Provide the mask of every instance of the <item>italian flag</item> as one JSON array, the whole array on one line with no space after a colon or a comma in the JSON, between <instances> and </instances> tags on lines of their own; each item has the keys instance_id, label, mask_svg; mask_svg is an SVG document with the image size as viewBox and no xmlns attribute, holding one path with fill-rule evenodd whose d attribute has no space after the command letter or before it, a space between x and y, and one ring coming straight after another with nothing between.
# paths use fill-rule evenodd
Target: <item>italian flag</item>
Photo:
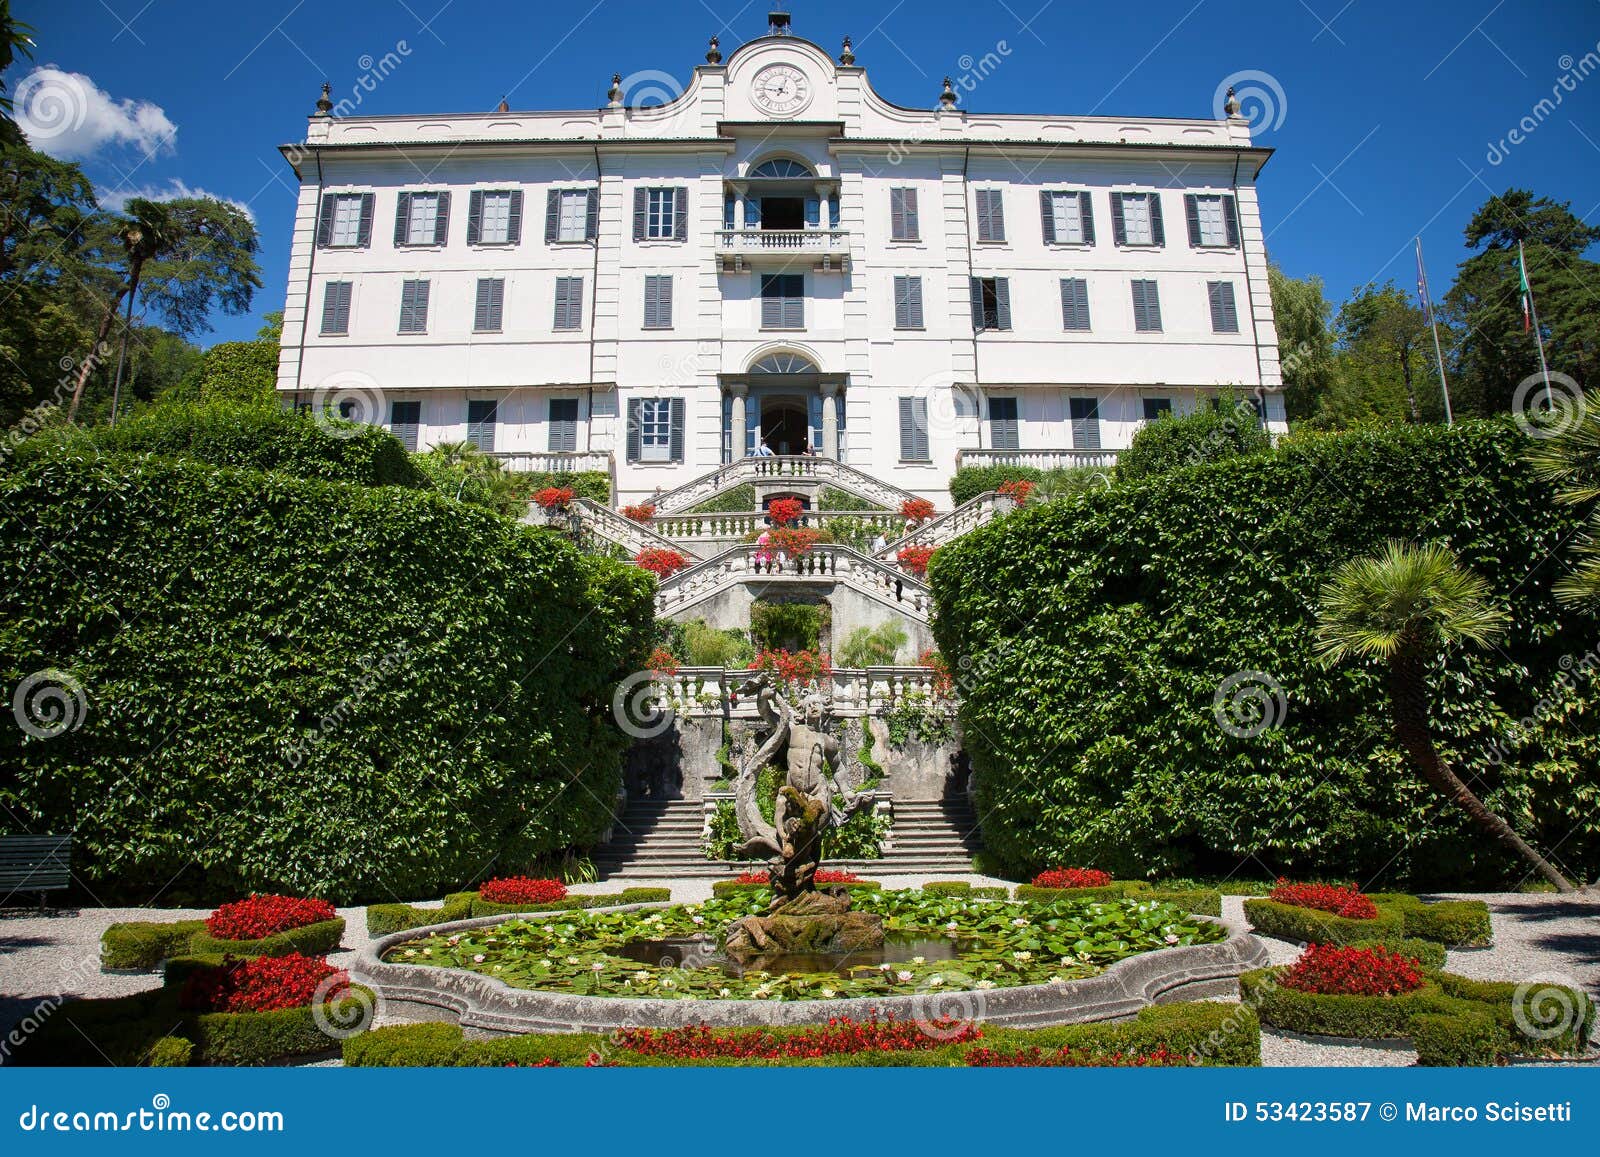
<instances>
[{"instance_id":1,"label":"italian flag","mask_svg":"<svg viewBox=\"0 0 1600 1157\"><path fill-rule=\"evenodd\" d=\"M1526 268L1525 254L1519 242L1519 277L1522 309L1524 318L1524 333L1530 332L1532 326L1532 296Z\"/></svg>"}]
</instances>

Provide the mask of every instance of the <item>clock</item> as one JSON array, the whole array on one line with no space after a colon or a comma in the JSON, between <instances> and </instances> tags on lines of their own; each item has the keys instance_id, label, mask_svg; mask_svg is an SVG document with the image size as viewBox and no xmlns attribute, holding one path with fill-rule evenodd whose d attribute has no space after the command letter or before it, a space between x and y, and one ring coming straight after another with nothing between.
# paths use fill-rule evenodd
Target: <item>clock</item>
<instances>
[{"instance_id":1,"label":"clock","mask_svg":"<svg viewBox=\"0 0 1600 1157\"><path fill-rule=\"evenodd\" d=\"M810 102L812 95L811 85L804 73L792 65L776 64L763 69L755 76L752 87L752 98L757 105L770 114L783 117L792 116L803 110Z\"/></svg>"}]
</instances>

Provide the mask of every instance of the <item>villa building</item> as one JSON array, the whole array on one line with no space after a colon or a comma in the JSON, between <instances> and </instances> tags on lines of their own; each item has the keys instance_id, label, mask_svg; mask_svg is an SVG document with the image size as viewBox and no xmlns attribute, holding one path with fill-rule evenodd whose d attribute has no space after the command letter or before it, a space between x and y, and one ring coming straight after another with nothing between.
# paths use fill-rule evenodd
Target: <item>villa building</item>
<instances>
[{"instance_id":1,"label":"villa building","mask_svg":"<svg viewBox=\"0 0 1600 1157\"><path fill-rule=\"evenodd\" d=\"M523 470L598 469L611 473L618 501L636 501L768 448L777 455L813 453L938 501L958 464L1014 462L1044 467L1108 461L1153 416L1190 410L1234 386L1272 429L1284 429L1280 371L1255 182L1271 151L1252 145L1249 125L1232 104L1222 119L1142 119L965 111L949 83L922 108L892 103L872 88L847 39L838 58L790 32L788 14L773 13L768 33L723 56L715 42L682 91L640 104L642 88L662 89L666 74L613 82L608 105L594 110L337 117L325 91L303 143L284 147L300 182L278 384L287 404L336 405L420 448L465 440Z\"/></svg>"}]
</instances>

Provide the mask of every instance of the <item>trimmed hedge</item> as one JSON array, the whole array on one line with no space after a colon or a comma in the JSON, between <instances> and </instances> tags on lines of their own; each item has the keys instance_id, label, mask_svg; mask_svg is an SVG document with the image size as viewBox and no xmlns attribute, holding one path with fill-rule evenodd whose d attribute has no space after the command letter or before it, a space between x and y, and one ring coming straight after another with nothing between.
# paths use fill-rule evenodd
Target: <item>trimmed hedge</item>
<instances>
[{"instance_id":1,"label":"trimmed hedge","mask_svg":"<svg viewBox=\"0 0 1600 1157\"><path fill-rule=\"evenodd\" d=\"M1005 887L995 887L975 886L966 881L933 881L921 885L921 890L925 893L935 895L954 895L966 898L1001 900L1007 899L1009 894Z\"/></svg>"},{"instance_id":2,"label":"trimmed hedge","mask_svg":"<svg viewBox=\"0 0 1600 1157\"><path fill-rule=\"evenodd\" d=\"M1168 416L1144 424L1135 434L1128 448L1118 456L1116 471L1118 481L1133 481L1207 463L1245 456L1265 454L1271 450L1271 440L1247 402L1240 398L1223 397L1217 407L1207 406L1183 416Z\"/></svg>"},{"instance_id":3,"label":"trimmed hedge","mask_svg":"<svg viewBox=\"0 0 1600 1157\"><path fill-rule=\"evenodd\" d=\"M1453 1014L1425 1013L1413 1017L1410 1026L1410 1034L1417 1052L1419 1065L1452 1067L1491 1066L1497 1064L1501 1043L1501 1035L1493 1016L1484 1011L1471 1010Z\"/></svg>"},{"instance_id":4,"label":"trimmed hedge","mask_svg":"<svg viewBox=\"0 0 1600 1157\"><path fill-rule=\"evenodd\" d=\"M19 728L0 728L0 816L20 830L75 830L75 860L101 895L136 896L168 886L180 902L210 901L258 891L322 896L342 905L397 894L437 894L497 860L513 864L595 841L609 823L627 741L611 714L614 686L641 666L654 629L653 578L636 567L582 554L567 541L417 490L357 487L150 457L95 463L60 454L0 475L0 683L14 687L32 673L58 668L81 686L85 705L77 728L41 742Z\"/></svg>"},{"instance_id":5,"label":"trimmed hedge","mask_svg":"<svg viewBox=\"0 0 1600 1157\"><path fill-rule=\"evenodd\" d=\"M1370 895L1380 915L1372 920L1358 920L1265 899L1245 899L1244 912L1253 929L1263 934L1301 942L1348 944L1369 939L1395 945L1404 940L1426 940L1452 947L1483 946L1492 942L1490 913L1486 902L1474 900L1427 903L1415 896L1391 893Z\"/></svg>"},{"instance_id":6,"label":"trimmed hedge","mask_svg":"<svg viewBox=\"0 0 1600 1157\"><path fill-rule=\"evenodd\" d=\"M195 935L205 931L205 920L187 920L175 922L121 922L110 925L101 937L101 969L106 970L150 970L159 966L164 959L187 953Z\"/></svg>"},{"instance_id":7,"label":"trimmed hedge","mask_svg":"<svg viewBox=\"0 0 1600 1157\"><path fill-rule=\"evenodd\" d=\"M712 886L713 895L719 898L767 890L769 886L762 884L746 884L733 880L715 881ZM825 888L842 887L852 891L863 890L879 890L882 886L880 882L871 880L863 880L849 883L824 885Z\"/></svg>"},{"instance_id":8,"label":"trimmed hedge","mask_svg":"<svg viewBox=\"0 0 1600 1157\"><path fill-rule=\"evenodd\" d=\"M1567 568L1561 547L1579 527L1580 513L1557 503L1523 458L1530 441L1510 421L1355 432L1312 441L1025 508L943 546L929 566L939 651L966 667L960 709L987 853L1015 878L1060 864L1091 864L1119 875L1225 875L1250 856L1282 874L1308 878L1390 878L1407 887L1466 887L1521 877L1519 863L1419 780L1395 740L1380 666L1316 662L1314 612L1321 583L1340 565L1396 537L1444 542L1489 582L1517 626L1501 648L1455 650L1433 670L1434 731L1444 759L1484 776L1482 797L1537 847L1559 844L1569 875L1600 876L1600 759L1585 720L1600 712L1600 664L1572 661L1592 651L1600 626L1596 611L1558 606L1550 586ZM1219 726L1217 697L1226 682L1243 699L1261 689L1276 725L1242 736Z\"/></svg>"},{"instance_id":9,"label":"trimmed hedge","mask_svg":"<svg viewBox=\"0 0 1600 1157\"><path fill-rule=\"evenodd\" d=\"M1419 990L1394 996L1328 995L1302 992L1280 986L1281 967L1246 972L1240 979L1242 1000L1256 1009L1263 1024L1296 1032L1355 1038L1393 1038L1409 1036L1411 1018L1420 1013L1445 1012L1451 1009L1437 982L1429 979Z\"/></svg>"},{"instance_id":10,"label":"trimmed hedge","mask_svg":"<svg viewBox=\"0 0 1600 1157\"><path fill-rule=\"evenodd\" d=\"M1348 943L1348 947L1364 949L1382 948L1416 960L1424 968L1438 970L1445 966L1447 958L1446 948L1443 944L1428 940L1403 937L1389 937L1381 939L1359 940Z\"/></svg>"},{"instance_id":11,"label":"trimmed hedge","mask_svg":"<svg viewBox=\"0 0 1600 1157\"><path fill-rule=\"evenodd\" d=\"M1476 980L1449 973L1438 973L1437 978L1446 996L1480 1005L1488 1009L1513 1050L1537 1056L1546 1052L1569 1053L1579 1051L1594 1032L1597 1014L1597 1003L1582 990L1541 982L1531 982L1526 985L1510 982ZM1557 1016L1556 1030L1549 1036L1541 1035L1540 1008L1546 1001ZM1519 1024L1514 1012L1520 993L1531 1032Z\"/></svg>"},{"instance_id":12,"label":"trimmed hedge","mask_svg":"<svg viewBox=\"0 0 1600 1157\"><path fill-rule=\"evenodd\" d=\"M1129 899L1140 901L1168 903L1187 908L1191 912L1221 918L1221 893L1215 889L1159 889L1142 880L1129 880L1096 887L1061 889L1041 887L1030 884L1017 885L1014 892L1015 899L1042 902L1065 900L1098 901Z\"/></svg>"},{"instance_id":13,"label":"trimmed hedge","mask_svg":"<svg viewBox=\"0 0 1600 1157\"><path fill-rule=\"evenodd\" d=\"M498 904L482 900L476 891L448 895L440 908L424 908L402 904L369 905L366 918L369 935L376 937L402 931L476 917L593 908L663 902L671 899L670 888L628 887L619 893L569 895L562 900L543 904Z\"/></svg>"},{"instance_id":14,"label":"trimmed hedge","mask_svg":"<svg viewBox=\"0 0 1600 1157\"><path fill-rule=\"evenodd\" d=\"M1161 1048L1198 1058L1202 1064L1213 1066L1255 1066L1260 1064L1260 1024L1250 1008L1209 1002L1151 1005L1129 1021L1022 1030L983 1025L980 1041L911 1052L875 1052L801 1060L691 1060L640 1056L618 1047L607 1037L594 1034L532 1034L481 1041L465 1039L458 1025L435 1023L386 1027L348 1038L344 1045L344 1063L351 1067L496 1067L509 1064L532 1065L550 1058L566 1065L583 1065L593 1053L626 1067L931 1067L959 1065L968 1050L979 1047L1008 1051L1069 1048L1113 1052L1146 1052ZM771 1028L772 1036L783 1037L807 1031L803 1028Z\"/></svg>"},{"instance_id":15,"label":"trimmed hedge","mask_svg":"<svg viewBox=\"0 0 1600 1157\"><path fill-rule=\"evenodd\" d=\"M319 422L308 415L285 410L274 404L252 406L223 401L160 405L111 426L56 426L19 445L11 462L16 468L61 455L83 459L146 454L187 459L215 466L280 472L304 479L348 482L368 486L428 487L429 483L397 439L381 428L353 423ZM332 433L329 423L342 427Z\"/></svg>"},{"instance_id":16,"label":"trimmed hedge","mask_svg":"<svg viewBox=\"0 0 1600 1157\"><path fill-rule=\"evenodd\" d=\"M345 929L345 921L338 917L275 934L261 939L244 941L219 939L202 930L191 939L189 951L195 954L233 955L237 957L282 956L297 952L309 956L321 956L338 948Z\"/></svg>"}]
</instances>

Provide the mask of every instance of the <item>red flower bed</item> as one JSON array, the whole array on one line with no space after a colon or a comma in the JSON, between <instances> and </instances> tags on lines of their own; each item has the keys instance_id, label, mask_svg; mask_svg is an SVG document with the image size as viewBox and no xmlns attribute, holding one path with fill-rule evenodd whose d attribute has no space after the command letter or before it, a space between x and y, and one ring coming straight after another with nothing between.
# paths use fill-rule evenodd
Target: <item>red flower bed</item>
<instances>
[{"instance_id":1,"label":"red flower bed","mask_svg":"<svg viewBox=\"0 0 1600 1157\"><path fill-rule=\"evenodd\" d=\"M791 525L799 521L804 512L804 505L799 499L789 498L779 498L771 501L767 507L767 513L774 524L781 527Z\"/></svg>"},{"instance_id":2,"label":"red flower bed","mask_svg":"<svg viewBox=\"0 0 1600 1157\"><path fill-rule=\"evenodd\" d=\"M814 874L813 879L816 884L841 884L857 882L861 879L857 874L843 870L820 868ZM770 874L766 871L744 872L735 879L738 884L766 885L770 883Z\"/></svg>"},{"instance_id":3,"label":"red flower bed","mask_svg":"<svg viewBox=\"0 0 1600 1157\"><path fill-rule=\"evenodd\" d=\"M522 877L498 878L484 883L478 890L480 897L487 902L499 904L540 904L556 902L566 897L567 891L566 885L557 880Z\"/></svg>"},{"instance_id":4,"label":"red flower bed","mask_svg":"<svg viewBox=\"0 0 1600 1157\"><path fill-rule=\"evenodd\" d=\"M1112 884L1112 875L1099 869L1063 868L1044 871L1035 876L1032 882L1034 886L1043 888L1066 889L1101 887Z\"/></svg>"},{"instance_id":5,"label":"red flower bed","mask_svg":"<svg viewBox=\"0 0 1600 1157\"><path fill-rule=\"evenodd\" d=\"M324 1003L338 999L348 990L348 974L330 965L320 957L309 957L297 953L279 957L263 957L241 960L227 955L222 965L197 970L188 977L179 996L180 1008L203 1012L259 1012L304 1007L312 1004L321 986L332 977L335 981L323 991Z\"/></svg>"},{"instance_id":6,"label":"red flower bed","mask_svg":"<svg viewBox=\"0 0 1600 1157\"><path fill-rule=\"evenodd\" d=\"M624 506L621 510L622 515L631 520L641 523L649 523L655 515L656 506L648 504Z\"/></svg>"},{"instance_id":7,"label":"red flower bed","mask_svg":"<svg viewBox=\"0 0 1600 1157\"><path fill-rule=\"evenodd\" d=\"M1378 914L1375 904L1354 885L1339 885L1294 883L1280 877L1269 897L1273 901L1300 907L1324 911L1349 919L1376 919Z\"/></svg>"},{"instance_id":8,"label":"red flower bed","mask_svg":"<svg viewBox=\"0 0 1600 1157\"><path fill-rule=\"evenodd\" d=\"M333 919L337 914L332 904L325 900L274 895L252 894L249 898L220 906L206 920L207 931L213 937L225 940L257 940L282 932Z\"/></svg>"},{"instance_id":9,"label":"red flower bed","mask_svg":"<svg viewBox=\"0 0 1600 1157\"><path fill-rule=\"evenodd\" d=\"M676 551L665 549L651 549L642 551L634 559L636 565L654 574L660 579L664 579L686 568L687 562L683 555Z\"/></svg>"},{"instance_id":10,"label":"red flower bed","mask_svg":"<svg viewBox=\"0 0 1600 1157\"><path fill-rule=\"evenodd\" d=\"M824 537L821 531L808 528L782 527L769 532L768 538L770 550L783 553L792 558L805 554Z\"/></svg>"},{"instance_id":11,"label":"red flower bed","mask_svg":"<svg viewBox=\"0 0 1600 1157\"><path fill-rule=\"evenodd\" d=\"M827 654L804 650L792 653L785 650L767 650L758 654L747 669L771 671L783 683L811 682L831 673L831 661Z\"/></svg>"},{"instance_id":12,"label":"red flower bed","mask_svg":"<svg viewBox=\"0 0 1600 1157\"><path fill-rule=\"evenodd\" d=\"M573 500L574 491L570 488L547 487L533 494L533 501L547 511L565 508Z\"/></svg>"},{"instance_id":13,"label":"red flower bed","mask_svg":"<svg viewBox=\"0 0 1600 1157\"><path fill-rule=\"evenodd\" d=\"M1391 996L1413 991L1421 987L1423 980L1418 961L1380 947L1369 949L1312 944L1280 979L1281 986L1303 992L1330 995Z\"/></svg>"},{"instance_id":14,"label":"red flower bed","mask_svg":"<svg viewBox=\"0 0 1600 1157\"><path fill-rule=\"evenodd\" d=\"M1004 1054L988 1048L973 1049L964 1056L967 1067L1190 1067L1195 1063L1189 1056L1170 1052L1164 1046L1147 1053L1096 1053L1089 1050L1075 1050L1064 1048L1052 1053L1045 1053L1036 1047Z\"/></svg>"},{"instance_id":15,"label":"red flower bed","mask_svg":"<svg viewBox=\"0 0 1600 1157\"><path fill-rule=\"evenodd\" d=\"M922 653L918 660L919 664L932 670L933 691L936 697L948 698L953 690L953 677L948 664L938 650L931 649Z\"/></svg>"},{"instance_id":16,"label":"red flower bed","mask_svg":"<svg viewBox=\"0 0 1600 1157\"><path fill-rule=\"evenodd\" d=\"M1036 488L1036 483L1028 480L1014 480L1001 484L997 489L997 495L1012 499L1019 507L1025 505Z\"/></svg>"},{"instance_id":17,"label":"red flower bed","mask_svg":"<svg viewBox=\"0 0 1600 1157\"><path fill-rule=\"evenodd\" d=\"M848 1018L833 1018L824 1026L780 1038L763 1029L725 1030L703 1026L666 1030L635 1028L621 1030L612 1038L622 1047L638 1055L688 1059L728 1058L743 1059L817 1058L871 1052L921 1051L980 1039L981 1031L972 1024L943 1020L928 1022L889 1019L856 1022Z\"/></svg>"},{"instance_id":18,"label":"red flower bed","mask_svg":"<svg viewBox=\"0 0 1600 1157\"><path fill-rule=\"evenodd\" d=\"M647 661L649 669L654 673L661 675L675 675L679 667L677 661L673 655L663 647L657 647L651 654Z\"/></svg>"},{"instance_id":19,"label":"red flower bed","mask_svg":"<svg viewBox=\"0 0 1600 1157\"><path fill-rule=\"evenodd\" d=\"M926 575L927 569L935 548L924 546L912 546L901 549L897 555L897 562L902 569L919 578Z\"/></svg>"},{"instance_id":20,"label":"red flower bed","mask_svg":"<svg viewBox=\"0 0 1600 1157\"><path fill-rule=\"evenodd\" d=\"M918 524L924 522L933 517L935 510L934 504L929 500L918 498L906 499L901 505L900 510L901 515L909 521Z\"/></svg>"}]
</instances>

